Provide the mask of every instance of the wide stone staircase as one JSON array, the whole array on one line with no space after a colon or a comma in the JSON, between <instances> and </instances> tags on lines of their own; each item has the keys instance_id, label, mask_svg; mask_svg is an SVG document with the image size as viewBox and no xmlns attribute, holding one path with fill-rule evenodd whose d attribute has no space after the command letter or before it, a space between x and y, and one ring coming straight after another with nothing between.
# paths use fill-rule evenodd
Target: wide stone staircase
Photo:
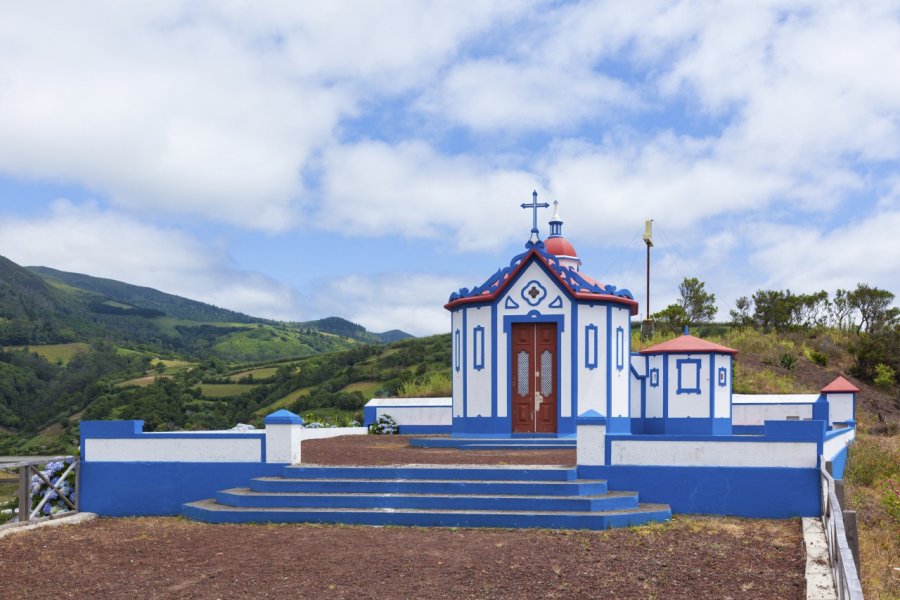
<instances>
[{"instance_id":1,"label":"wide stone staircase","mask_svg":"<svg viewBox=\"0 0 900 600\"><path fill-rule=\"evenodd\" d=\"M536 466L416 466L379 467L286 466L280 477L262 477L251 480L248 487L219 491L215 498L184 504L182 515L203 522L226 523L266 522L283 523L305 522L374 525L586 529L605 529L667 520L672 516L669 505L639 503L637 492L608 491L605 480L577 480L575 468Z\"/></svg>"}]
</instances>

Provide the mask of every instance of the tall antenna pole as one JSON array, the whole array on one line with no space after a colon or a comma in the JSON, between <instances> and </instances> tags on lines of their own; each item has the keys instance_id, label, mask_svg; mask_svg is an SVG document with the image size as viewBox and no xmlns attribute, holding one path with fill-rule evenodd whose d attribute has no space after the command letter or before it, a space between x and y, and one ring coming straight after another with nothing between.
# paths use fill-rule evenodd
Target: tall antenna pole
<instances>
[{"instance_id":1,"label":"tall antenna pole","mask_svg":"<svg viewBox=\"0 0 900 600\"><path fill-rule=\"evenodd\" d=\"M650 300L650 249L653 245L652 236L652 227L653 219L645 221L645 230L643 239L646 245L646 318L642 324L641 331L642 338L648 338L653 336L653 323L651 319Z\"/></svg>"}]
</instances>

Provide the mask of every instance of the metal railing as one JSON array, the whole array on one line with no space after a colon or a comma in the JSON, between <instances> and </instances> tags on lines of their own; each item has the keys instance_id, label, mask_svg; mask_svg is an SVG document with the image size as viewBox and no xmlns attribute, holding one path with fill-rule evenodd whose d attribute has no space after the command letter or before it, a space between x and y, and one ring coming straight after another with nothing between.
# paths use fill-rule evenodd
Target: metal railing
<instances>
[{"instance_id":1,"label":"metal railing","mask_svg":"<svg viewBox=\"0 0 900 600\"><path fill-rule=\"evenodd\" d=\"M821 480L822 502L822 519L825 532L835 589L839 599L862 600L863 594L859 574L859 550L856 511L843 510L844 496L844 484L842 480L835 480L832 475L833 470L831 461L825 461L822 456Z\"/></svg>"},{"instance_id":2,"label":"metal railing","mask_svg":"<svg viewBox=\"0 0 900 600\"><path fill-rule=\"evenodd\" d=\"M80 474L79 459L69 456L59 456L50 458L28 459L15 462L0 463L0 472L16 472L18 505L15 518L0 526L3 529L68 516L78 512L78 494ZM52 473L48 473L47 467L54 463L58 468ZM35 502L35 490L38 489L39 499ZM54 509L49 508L55 500Z\"/></svg>"}]
</instances>

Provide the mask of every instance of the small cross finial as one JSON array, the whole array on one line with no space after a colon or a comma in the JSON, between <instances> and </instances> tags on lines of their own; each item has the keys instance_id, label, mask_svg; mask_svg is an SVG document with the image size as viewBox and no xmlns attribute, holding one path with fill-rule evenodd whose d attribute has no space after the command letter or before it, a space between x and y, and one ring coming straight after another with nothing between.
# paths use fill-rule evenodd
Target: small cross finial
<instances>
[{"instance_id":1,"label":"small cross finial","mask_svg":"<svg viewBox=\"0 0 900 600\"><path fill-rule=\"evenodd\" d=\"M537 225L537 208L546 208L550 206L547 202L539 203L537 201L538 194L535 189L533 193L532 203L524 203L520 206L524 209L532 209L533 213L533 225L531 231L531 241L535 242L540 240Z\"/></svg>"}]
</instances>

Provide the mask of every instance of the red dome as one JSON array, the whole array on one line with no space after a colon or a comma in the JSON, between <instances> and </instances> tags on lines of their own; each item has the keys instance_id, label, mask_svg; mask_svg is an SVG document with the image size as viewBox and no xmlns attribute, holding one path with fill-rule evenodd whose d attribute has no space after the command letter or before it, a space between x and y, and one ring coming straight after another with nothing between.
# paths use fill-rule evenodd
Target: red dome
<instances>
[{"instance_id":1,"label":"red dome","mask_svg":"<svg viewBox=\"0 0 900 600\"><path fill-rule=\"evenodd\" d=\"M577 258L577 254L576 251L571 243L563 237L550 237L544 241L546 251L558 257L563 256Z\"/></svg>"}]
</instances>

